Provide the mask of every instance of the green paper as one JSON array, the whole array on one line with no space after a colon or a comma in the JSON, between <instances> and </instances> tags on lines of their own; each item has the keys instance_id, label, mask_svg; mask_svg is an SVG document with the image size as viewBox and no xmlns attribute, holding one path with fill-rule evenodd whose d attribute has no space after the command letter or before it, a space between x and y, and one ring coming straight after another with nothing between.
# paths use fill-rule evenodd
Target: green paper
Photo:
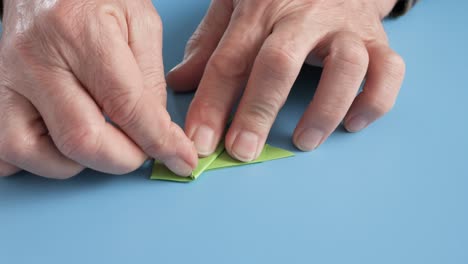
<instances>
[{"instance_id":1,"label":"green paper","mask_svg":"<svg viewBox=\"0 0 468 264\"><path fill-rule=\"evenodd\" d=\"M218 146L214 153L207 157L201 158L199 159L198 164L196 168L192 173L192 178L195 179L199 177L220 155L224 152L224 142L221 142Z\"/></svg>"},{"instance_id":2,"label":"green paper","mask_svg":"<svg viewBox=\"0 0 468 264\"><path fill-rule=\"evenodd\" d=\"M216 159L214 161L206 170L211 170L229 167L239 166L258 163L279 159L290 157L295 155L293 153L283 149L271 146L267 144L260 155L256 160L249 162L242 162L234 159L225 151Z\"/></svg>"},{"instance_id":3,"label":"green paper","mask_svg":"<svg viewBox=\"0 0 468 264\"><path fill-rule=\"evenodd\" d=\"M182 182L189 182L199 177L208 167L224 150L224 142L221 142L213 154L209 156L202 158L198 159L198 164L196 168L189 177L182 177L175 174L171 171L163 164L159 162L155 162L152 172L151 179L158 180L162 180Z\"/></svg>"},{"instance_id":4,"label":"green paper","mask_svg":"<svg viewBox=\"0 0 468 264\"><path fill-rule=\"evenodd\" d=\"M200 158L197 168L193 171L191 176L187 177L182 177L175 174L161 163L157 162L154 165L151 177L154 180L161 180L181 182L189 182L198 178L204 171L211 170L257 163L290 157L294 155L293 153L280 148L274 147L266 144L260 156L256 160L249 162L243 162L233 159L229 155L224 149L224 142L221 142L213 154L204 158Z\"/></svg>"}]
</instances>

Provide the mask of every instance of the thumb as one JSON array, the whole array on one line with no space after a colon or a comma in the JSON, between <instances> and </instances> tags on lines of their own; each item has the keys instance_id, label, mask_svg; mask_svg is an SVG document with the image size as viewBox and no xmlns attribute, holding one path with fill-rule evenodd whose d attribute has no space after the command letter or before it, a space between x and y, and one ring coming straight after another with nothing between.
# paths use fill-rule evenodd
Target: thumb
<instances>
[{"instance_id":1,"label":"thumb","mask_svg":"<svg viewBox=\"0 0 468 264\"><path fill-rule=\"evenodd\" d=\"M121 29L113 17L103 16L99 35L94 37L100 39L99 45L94 45L86 50L95 52L91 58L98 58L90 64L78 67L79 77L93 97L111 119L118 125L121 130L147 154L151 157L163 162L175 173L184 176L188 176L197 165L197 157L195 149L191 141L187 138L182 129L172 122L163 102L165 87L164 75L162 71L161 40L161 32L155 21L145 26L134 20L128 20L128 41L121 33ZM133 15L127 14L127 19ZM151 41L146 41L149 35Z\"/></svg>"}]
</instances>

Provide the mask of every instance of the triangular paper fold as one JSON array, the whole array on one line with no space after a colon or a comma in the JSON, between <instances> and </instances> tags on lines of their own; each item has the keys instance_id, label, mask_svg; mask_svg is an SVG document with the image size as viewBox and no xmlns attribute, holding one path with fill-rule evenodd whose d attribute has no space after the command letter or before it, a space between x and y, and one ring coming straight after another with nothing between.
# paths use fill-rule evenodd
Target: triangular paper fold
<instances>
[{"instance_id":1,"label":"triangular paper fold","mask_svg":"<svg viewBox=\"0 0 468 264\"><path fill-rule=\"evenodd\" d=\"M191 176L187 177L182 177L175 174L161 163L155 162L152 172L151 179L156 180L161 180L181 182L189 182L198 178L204 171L245 165L259 163L294 156L292 152L279 148L268 145L265 146L261 154L256 160L249 162L242 162L231 158L224 148L224 142L221 142L213 154L204 158L200 158L197 168L193 171Z\"/></svg>"}]
</instances>

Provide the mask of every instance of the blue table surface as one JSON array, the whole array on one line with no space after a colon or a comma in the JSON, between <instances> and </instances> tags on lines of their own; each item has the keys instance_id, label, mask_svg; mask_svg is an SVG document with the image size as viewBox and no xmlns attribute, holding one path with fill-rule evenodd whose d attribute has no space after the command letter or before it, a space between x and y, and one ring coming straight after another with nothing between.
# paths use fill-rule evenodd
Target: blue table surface
<instances>
[{"instance_id":1,"label":"blue table surface","mask_svg":"<svg viewBox=\"0 0 468 264\"><path fill-rule=\"evenodd\" d=\"M87 170L77 177L66 181L55 181L39 178L26 173L0 180L0 263L313 263L468 263L468 81L468 34L466 18L468 2L446 3L442 1L421 1L409 15L397 20L384 23L393 46L406 60L408 70L398 103L393 111L362 133L350 134L338 129L322 147L312 153L302 153L294 149L290 138L294 127L312 94L320 73L316 68L305 68L299 78L287 103L277 119L269 139L270 144L296 151L296 157L262 164L208 172L195 182L182 184L148 180L152 164L146 164L137 171L125 176L111 176ZM165 62L168 70L182 58L185 43L206 11L209 0L160 0L155 3L163 19L165 27ZM182 125L191 95L169 94L169 110L175 120Z\"/></svg>"}]
</instances>

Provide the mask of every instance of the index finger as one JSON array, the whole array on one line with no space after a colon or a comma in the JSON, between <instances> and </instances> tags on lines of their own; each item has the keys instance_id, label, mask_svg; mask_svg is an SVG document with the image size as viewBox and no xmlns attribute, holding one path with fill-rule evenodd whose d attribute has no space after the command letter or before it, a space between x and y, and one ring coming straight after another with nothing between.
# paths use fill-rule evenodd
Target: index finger
<instances>
[{"instance_id":1,"label":"index finger","mask_svg":"<svg viewBox=\"0 0 468 264\"><path fill-rule=\"evenodd\" d=\"M122 34L122 30L114 18L104 12L100 23L103 28L97 36L93 31L89 38L98 40L94 51L98 60L89 67L78 66L79 77L107 115L148 155L165 163L171 170L180 175L188 176L197 164L197 157L195 149L192 143L185 135L182 129L172 121L165 107L165 91L166 87L162 65L161 28L157 27L158 23L150 20L146 17L139 21L127 14L128 39Z\"/></svg>"}]
</instances>

